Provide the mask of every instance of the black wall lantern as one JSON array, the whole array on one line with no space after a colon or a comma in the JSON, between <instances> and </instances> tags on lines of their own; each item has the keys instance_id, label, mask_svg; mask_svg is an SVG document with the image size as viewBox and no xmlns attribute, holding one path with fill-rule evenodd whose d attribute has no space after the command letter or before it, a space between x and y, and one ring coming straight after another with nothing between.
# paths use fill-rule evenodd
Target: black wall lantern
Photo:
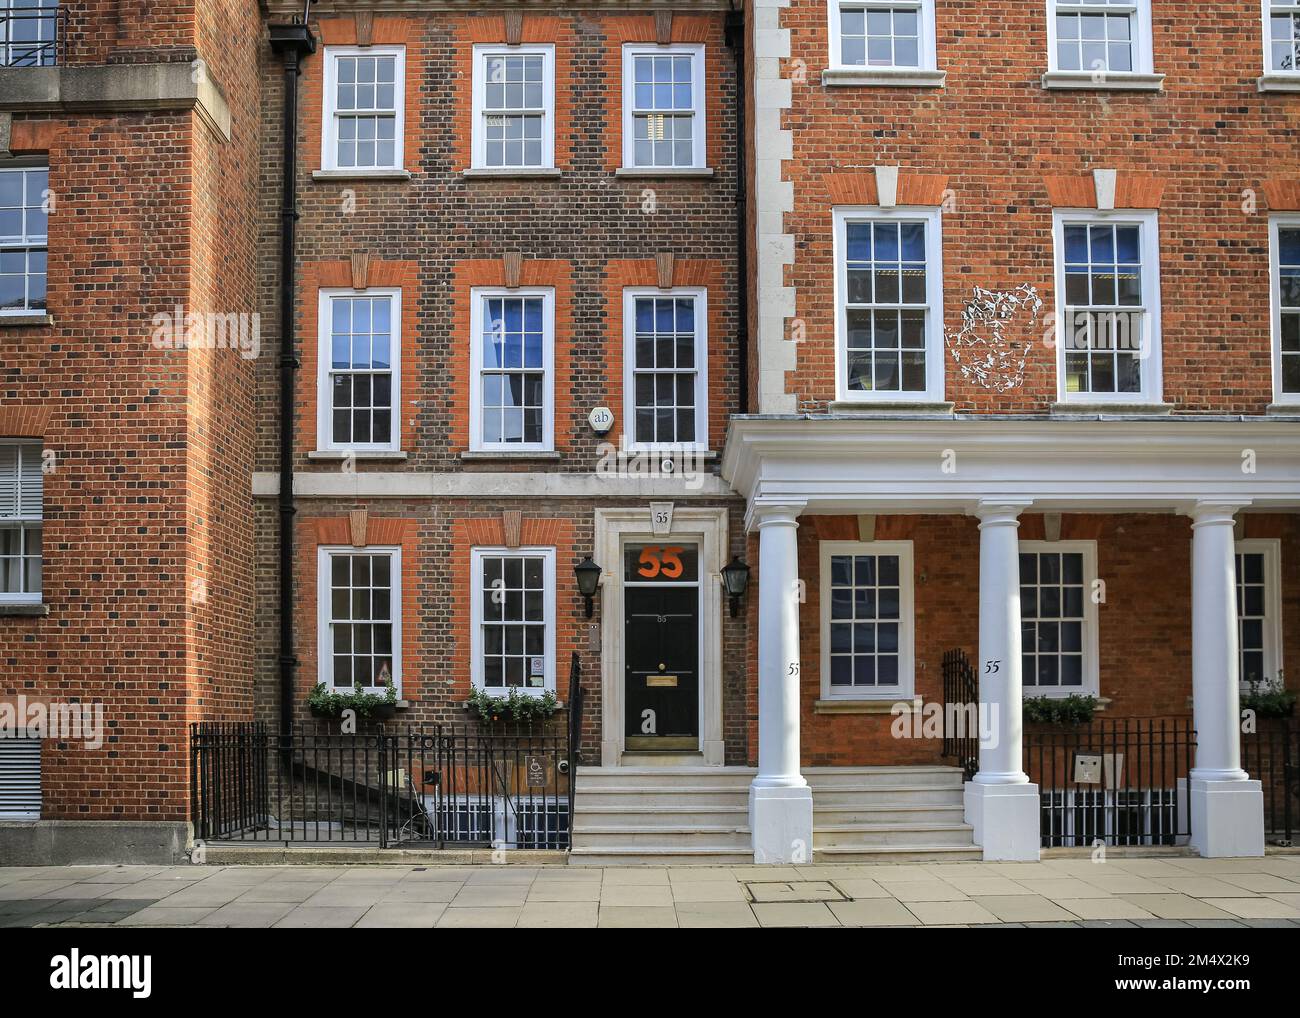
<instances>
[{"instance_id":1,"label":"black wall lantern","mask_svg":"<svg viewBox=\"0 0 1300 1018\"><path fill-rule=\"evenodd\" d=\"M732 561L721 570L721 574L723 585L730 598L730 617L736 617L739 601L747 589L750 567L737 556L733 556Z\"/></svg>"},{"instance_id":2,"label":"black wall lantern","mask_svg":"<svg viewBox=\"0 0 1300 1018\"><path fill-rule=\"evenodd\" d=\"M593 600L598 587L602 569L588 556L574 567L575 574L579 590L585 600L585 610L587 619L593 616Z\"/></svg>"}]
</instances>

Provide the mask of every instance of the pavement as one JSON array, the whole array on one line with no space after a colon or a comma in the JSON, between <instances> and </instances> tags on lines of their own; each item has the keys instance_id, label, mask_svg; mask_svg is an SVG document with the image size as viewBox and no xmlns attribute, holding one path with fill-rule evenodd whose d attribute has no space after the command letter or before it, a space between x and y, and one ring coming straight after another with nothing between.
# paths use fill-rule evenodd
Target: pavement
<instances>
[{"instance_id":1,"label":"pavement","mask_svg":"<svg viewBox=\"0 0 1300 1018\"><path fill-rule=\"evenodd\" d=\"M1051 859L1039 862L645 868L502 865L78 866L0 868L0 926L325 927L861 927L865 926L1300 927L1300 858L1300 854L1250 859L1153 858Z\"/></svg>"}]
</instances>

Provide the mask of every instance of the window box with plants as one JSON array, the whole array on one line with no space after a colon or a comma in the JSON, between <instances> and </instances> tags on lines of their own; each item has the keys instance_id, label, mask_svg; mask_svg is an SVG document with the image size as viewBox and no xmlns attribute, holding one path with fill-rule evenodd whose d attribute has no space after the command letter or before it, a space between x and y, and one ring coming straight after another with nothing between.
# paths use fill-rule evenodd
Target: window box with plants
<instances>
[{"instance_id":1,"label":"window box with plants","mask_svg":"<svg viewBox=\"0 0 1300 1018\"><path fill-rule=\"evenodd\" d=\"M530 726L545 724L559 709L559 703L555 693L549 689L536 696L513 688L505 695L493 695L482 689L475 689L465 703L465 707L483 723L491 725L511 724Z\"/></svg>"},{"instance_id":2,"label":"window box with plants","mask_svg":"<svg viewBox=\"0 0 1300 1018\"><path fill-rule=\"evenodd\" d=\"M339 719L346 710L353 710L358 718L375 721L389 720L395 716L397 709L397 692L394 683L390 680L380 688L382 692L370 692L357 681L348 693L329 689L325 683L317 683L308 699L308 706L313 717L328 719Z\"/></svg>"},{"instance_id":3,"label":"window box with plants","mask_svg":"<svg viewBox=\"0 0 1300 1018\"><path fill-rule=\"evenodd\" d=\"M1023 699L1023 720L1025 724L1043 727L1082 727L1091 723L1100 706L1100 702L1097 697L1090 695L1071 694L1064 697L1037 696Z\"/></svg>"},{"instance_id":4,"label":"window box with plants","mask_svg":"<svg viewBox=\"0 0 1300 1018\"><path fill-rule=\"evenodd\" d=\"M1266 678L1262 680L1248 679L1248 691L1240 696L1240 706L1242 710L1253 710L1259 719L1285 719L1294 716L1298 693L1285 689L1283 675L1280 671L1275 678Z\"/></svg>"}]
</instances>

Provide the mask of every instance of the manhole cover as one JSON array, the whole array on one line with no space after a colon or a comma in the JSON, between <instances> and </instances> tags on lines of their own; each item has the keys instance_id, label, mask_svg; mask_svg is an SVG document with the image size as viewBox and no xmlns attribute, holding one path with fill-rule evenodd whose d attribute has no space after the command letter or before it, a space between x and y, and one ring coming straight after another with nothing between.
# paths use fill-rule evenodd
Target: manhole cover
<instances>
[{"instance_id":1,"label":"manhole cover","mask_svg":"<svg viewBox=\"0 0 1300 1018\"><path fill-rule=\"evenodd\" d=\"M780 902L811 902L848 900L845 895L827 881L797 881L793 882L747 882L746 885L752 901L757 903Z\"/></svg>"}]
</instances>

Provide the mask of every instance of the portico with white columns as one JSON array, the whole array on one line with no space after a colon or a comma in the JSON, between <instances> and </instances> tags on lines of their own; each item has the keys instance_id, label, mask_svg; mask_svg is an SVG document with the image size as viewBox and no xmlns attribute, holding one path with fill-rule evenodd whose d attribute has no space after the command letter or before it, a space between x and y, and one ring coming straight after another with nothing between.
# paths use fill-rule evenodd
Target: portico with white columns
<instances>
[{"instance_id":1,"label":"portico with white columns","mask_svg":"<svg viewBox=\"0 0 1300 1018\"><path fill-rule=\"evenodd\" d=\"M1233 529L1243 514L1295 514L1300 508L1300 450L1294 421L1254 419L1067 419L831 414L822 416L756 415L732 420L722 474L748 501L747 528L758 544L758 770L750 792L750 816L757 862L796 862L813 839L814 797L802 772L822 755L800 732L811 712L797 677L801 670L798 589L816 584L819 577L799 574L799 531L818 517L948 516L978 519L978 611L977 673L983 719L977 771L964 787L964 816L985 859L1030 860L1040 857L1040 790L1028 777L1023 749L1020 526L1025 515L1158 514L1189 528L1191 548L1190 640L1191 703L1198 747L1184 791L1191 811L1191 845L1204 856L1263 854L1264 830L1262 788L1241 768L1240 665ZM1161 713L1186 713L1186 704L1170 699ZM1242 449L1252 450L1251 471L1243 470ZM1139 641L1141 618L1128 628Z\"/></svg>"}]
</instances>

